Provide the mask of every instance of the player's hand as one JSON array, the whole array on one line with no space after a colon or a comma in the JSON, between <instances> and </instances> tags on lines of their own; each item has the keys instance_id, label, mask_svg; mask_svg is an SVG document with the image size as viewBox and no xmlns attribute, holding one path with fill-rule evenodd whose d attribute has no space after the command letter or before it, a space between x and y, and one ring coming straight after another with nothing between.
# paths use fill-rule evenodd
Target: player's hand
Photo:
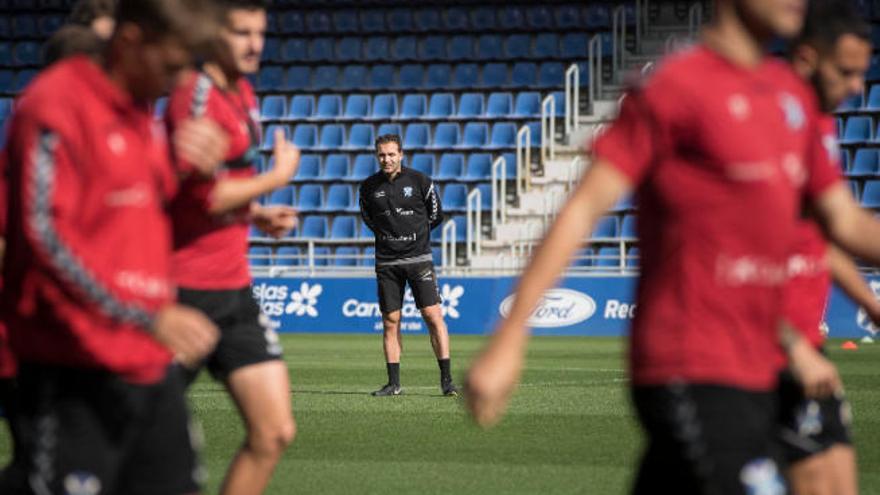
<instances>
[{"instance_id":1,"label":"player's hand","mask_svg":"<svg viewBox=\"0 0 880 495\"><path fill-rule=\"evenodd\" d=\"M152 330L156 339L170 350L177 360L186 366L194 366L203 360L215 347L219 336L219 331L212 321L199 311L179 304L171 304L162 308L156 316Z\"/></svg>"},{"instance_id":2,"label":"player's hand","mask_svg":"<svg viewBox=\"0 0 880 495\"><path fill-rule=\"evenodd\" d=\"M790 369L802 386L806 397L814 399L829 397L842 391L842 383L836 368L832 363L805 340L801 339L790 347L788 352Z\"/></svg>"},{"instance_id":3,"label":"player's hand","mask_svg":"<svg viewBox=\"0 0 880 495\"><path fill-rule=\"evenodd\" d=\"M276 188L285 186L296 173L299 167L300 159L300 149L292 143L286 140L284 133L281 129L276 129L274 135L274 143L273 156L274 164L272 169L268 173L272 175Z\"/></svg>"},{"instance_id":4,"label":"player's hand","mask_svg":"<svg viewBox=\"0 0 880 495\"><path fill-rule=\"evenodd\" d=\"M261 206L252 212L252 220L254 225L260 230L270 236L277 239L284 237L290 233L296 226L298 222L297 210L288 206L280 205L271 205L269 206Z\"/></svg>"},{"instance_id":5,"label":"player's hand","mask_svg":"<svg viewBox=\"0 0 880 495\"><path fill-rule=\"evenodd\" d=\"M209 177L225 160L229 145L227 133L215 122L206 117L186 119L175 131L172 139L176 157L183 162L190 165L199 173Z\"/></svg>"},{"instance_id":6,"label":"player's hand","mask_svg":"<svg viewBox=\"0 0 880 495\"><path fill-rule=\"evenodd\" d=\"M475 421L481 426L487 428L492 426L500 420L504 413L511 395L515 388L521 374L524 360L524 347L504 338L497 334L472 364L467 374L464 386L464 396L466 406Z\"/></svg>"}]
</instances>

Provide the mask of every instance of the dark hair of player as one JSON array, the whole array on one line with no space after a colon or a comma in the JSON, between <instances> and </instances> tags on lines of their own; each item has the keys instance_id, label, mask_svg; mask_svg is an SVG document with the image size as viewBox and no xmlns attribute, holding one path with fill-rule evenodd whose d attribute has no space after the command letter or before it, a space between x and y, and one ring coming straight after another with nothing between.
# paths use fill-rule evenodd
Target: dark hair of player
<instances>
[{"instance_id":1,"label":"dark hair of player","mask_svg":"<svg viewBox=\"0 0 880 495\"><path fill-rule=\"evenodd\" d=\"M825 51L834 49L839 39L845 35L853 35L867 41L871 41L871 27L853 6L849 0L813 0L809 2L809 6L803 29L795 44L805 44L813 46L818 50Z\"/></svg>"},{"instance_id":2,"label":"dark hair of player","mask_svg":"<svg viewBox=\"0 0 880 495\"><path fill-rule=\"evenodd\" d=\"M218 37L219 15L215 2L211 0L118 0L116 18L117 27L128 22L140 27L148 37L159 38L171 36L180 40L185 46L198 52L210 51Z\"/></svg>"},{"instance_id":3,"label":"dark hair of player","mask_svg":"<svg viewBox=\"0 0 880 495\"><path fill-rule=\"evenodd\" d=\"M264 0L217 0L218 7L225 13L231 10L267 10L267 2Z\"/></svg>"},{"instance_id":4,"label":"dark hair of player","mask_svg":"<svg viewBox=\"0 0 880 495\"><path fill-rule=\"evenodd\" d=\"M79 0L74 6L70 15L69 21L72 23L88 26L97 18L102 17L112 17L115 15L117 0Z\"/></svg>"},{"instance_id":5,"label":"dark hair of player","mask_svg":"<svg viewBox=\"0 0 880 495\"><path fill-rule=\"evenodd\" d=\"M93 30L85 26L77 24L69 24L62 27L47 40L44 46L44 61L47 66L55 62L70 56L83 54L93 58L101 57L104 46L103 41L95 34Z\"/></svg>"},{"instance_id":6,"label":"dark hair of player","mask_svg":"<svg viewBox=\"0 0 880 495\"><path fill-rule=\"evenodd\" d=\"M393 134L385 134L377 137L375 141L375 147L378 152L379 145L390 143L392 142L397 144L398 151L402 151L402 145L401 140L399 135Z\"/></svg>"}]
</instances>

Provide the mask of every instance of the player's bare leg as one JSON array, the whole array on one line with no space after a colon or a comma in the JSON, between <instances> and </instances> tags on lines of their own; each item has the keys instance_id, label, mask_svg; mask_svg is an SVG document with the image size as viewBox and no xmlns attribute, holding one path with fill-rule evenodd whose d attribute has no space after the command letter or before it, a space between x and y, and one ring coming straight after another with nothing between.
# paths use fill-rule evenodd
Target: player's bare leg
<instances>
[{"instance_id":1,"label":"player's bare leg","mask_svg":"<svg viewBox=\"0 0 880 495\"><path fill-rule=\"evenodd\" d=\"M790 489L792 494L801 495L822 495L831 493L831 481L828 475L826 464L826 451L812 456L800 461L792 464L787 471L786 476L788 480Z\"/></svg>"},{"instance_id":2,"label":"player's bare leg","mask_svg":"<svg viewBox=\"0 0 880 495\"><path fill-rule=\"evenodd\" d=\"M385 357L388 376L388 383L378 390L373 392L372 395L377 396L385 396L398 395L402 392L399 375L400 358L402 350L402 335L400 330L401 322L401 311L397 310L386 313L382 313L383 333L383 348Z\"/></svg>"},{"instance_id":3,"label":"player's bare leg","mask_svg":"<svg viewBox=\"0 0 880 495\"><path fill-rule=\"evenodd\" d=\"M287 368L283 361L270 361L243 367L233 372L227 380L226 385L245 423L246 439L232 461L220 491L221 495L246 495L263 493L282 454L295 437L296 427L292 413L290 385Z\"/></svg>"},{"instance_id":4,"label":"player's bare leg","mask_svg":"<svg viewBox=\"0 0 880 495\"><path fill-rule=\"evenodd\" d=\"M458 396L458 390L452 381L450 367L450 350L448 330L442 315L442 307L438 304L421 308L421 313L429 331L432 346L440 368L441 376L441 389L444 395L451 396Z\"/></svg>"},{"instance_id":5,"label":"player's bare leg","mask_svg":"<svg viewBox=\"0 0 880 495\"><path fill-rule=\"evenodd\" d=\"M859 493L856 457L855 449L850 445L836 444L829 449L826 453L826 463L830 472L832 488L832 492L836 495L856 495Z\"/></svg>"}]
</instances>

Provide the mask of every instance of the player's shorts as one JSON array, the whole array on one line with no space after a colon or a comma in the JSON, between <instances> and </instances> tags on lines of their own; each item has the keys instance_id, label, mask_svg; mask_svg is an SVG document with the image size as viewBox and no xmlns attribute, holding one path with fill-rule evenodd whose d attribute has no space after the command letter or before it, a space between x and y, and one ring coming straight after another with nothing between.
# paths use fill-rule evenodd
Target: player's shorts
<instances>
[{"instance_id":1,"label":"player's shorts","mask_svg":"<svg viewBox=\"0 0 880 495\"><path fill-rule=\"evenodd\" d=\"M775 394L754 392L724 386L676 384L665 386L638 386L633 389L633 401L640 421L647 434L647 442L633 491L636 495L662 493L712 495L785 494L784 482L772 456L775 409Z\"/></svg>"},{"instance_id":2,"label":"player's shorts","mask_svg":"<svg viewBox=\"0 0 880 495\"><path fill-rule=\"evenodd\" d=\"M376 267L379 305L382 313L389 313L402 309L406 283L410 286L417 308L421 309L441 302L434 265L430 261L397 265L380 265Z\"/></svg>"},{"instance_id":3,"label":"player's shorts","mask_svg":"<svg viewBox=\"0 0 880 495\"><path fill-rule=\"evenodd\" d=\"M820 400L812 400L805 397L801 386L789 371L780 373L778 391L780 408L778 418L778 438L783 461L788 464L797 462L824 451L836 444L851 445L851 409L843 394Z\"/></svg>"},{"instance_id":4,"label":"player's shorts","mask_svg":"<svg viewBox=\"0 0 880 495\"><path fill-rule=\"evenodd\" d=\"M203 363L215 379L223 381L234 371L243 367L282 358L282 349L277 335L273 329L269 327L267 318L263 315L250 287L232 290L197 290L180 288L178 294L178 302L202 310L220 329L220 337L216 348ZM195 379L198 370L186 373L189 382Z\"/></svg>"},{"instance_id":5,"label":"player's shorts","mask_svg":"<svg viewBox=\"0 0 880 495\"><path fill-rule=\"evenodd\" d=\"M197 459L195 442L201 440L192 432L180 368L171 366L162 381L148 385L130 384L116 375L102 371L31 365L22 365L19 374L20 395L19 424L23 431L23 454L28 488L19 493L35 494L90 493L129 495L181 494L198 492L202 474Z\"/></svg>"}]
</instances>

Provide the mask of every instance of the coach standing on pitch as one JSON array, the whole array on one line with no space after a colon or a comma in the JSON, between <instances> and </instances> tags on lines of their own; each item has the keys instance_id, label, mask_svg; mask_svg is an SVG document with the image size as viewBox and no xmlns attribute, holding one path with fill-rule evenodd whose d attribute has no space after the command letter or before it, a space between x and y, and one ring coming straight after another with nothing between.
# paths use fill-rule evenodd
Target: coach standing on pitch
<instances>
[{"instance_id":1,"label":"coach standing on pitch","mask_svg":"<svg viewBox=\"0 0 880 495\"><path fill-rule=\"evenodd\" d=\"M442 393L447 396L457 396L457 389L451 380L448 333L442 314L436 276L432 260L430 241L430 231L442 223L442 211L438 194L430 178L414 170L401 166L403 155L400 136L388 134L377 137L375 145L380 171L365 180L360 186L360 212L366 224L375 233L376 265L379 304L382 313L384 348L389 383L371 394L377 396L401 395L402 391L400 384L401 327L401 311L406 283L410 286L416 303L429 330L432 346L440 368Z\"/></svg>"}]
</instances>

